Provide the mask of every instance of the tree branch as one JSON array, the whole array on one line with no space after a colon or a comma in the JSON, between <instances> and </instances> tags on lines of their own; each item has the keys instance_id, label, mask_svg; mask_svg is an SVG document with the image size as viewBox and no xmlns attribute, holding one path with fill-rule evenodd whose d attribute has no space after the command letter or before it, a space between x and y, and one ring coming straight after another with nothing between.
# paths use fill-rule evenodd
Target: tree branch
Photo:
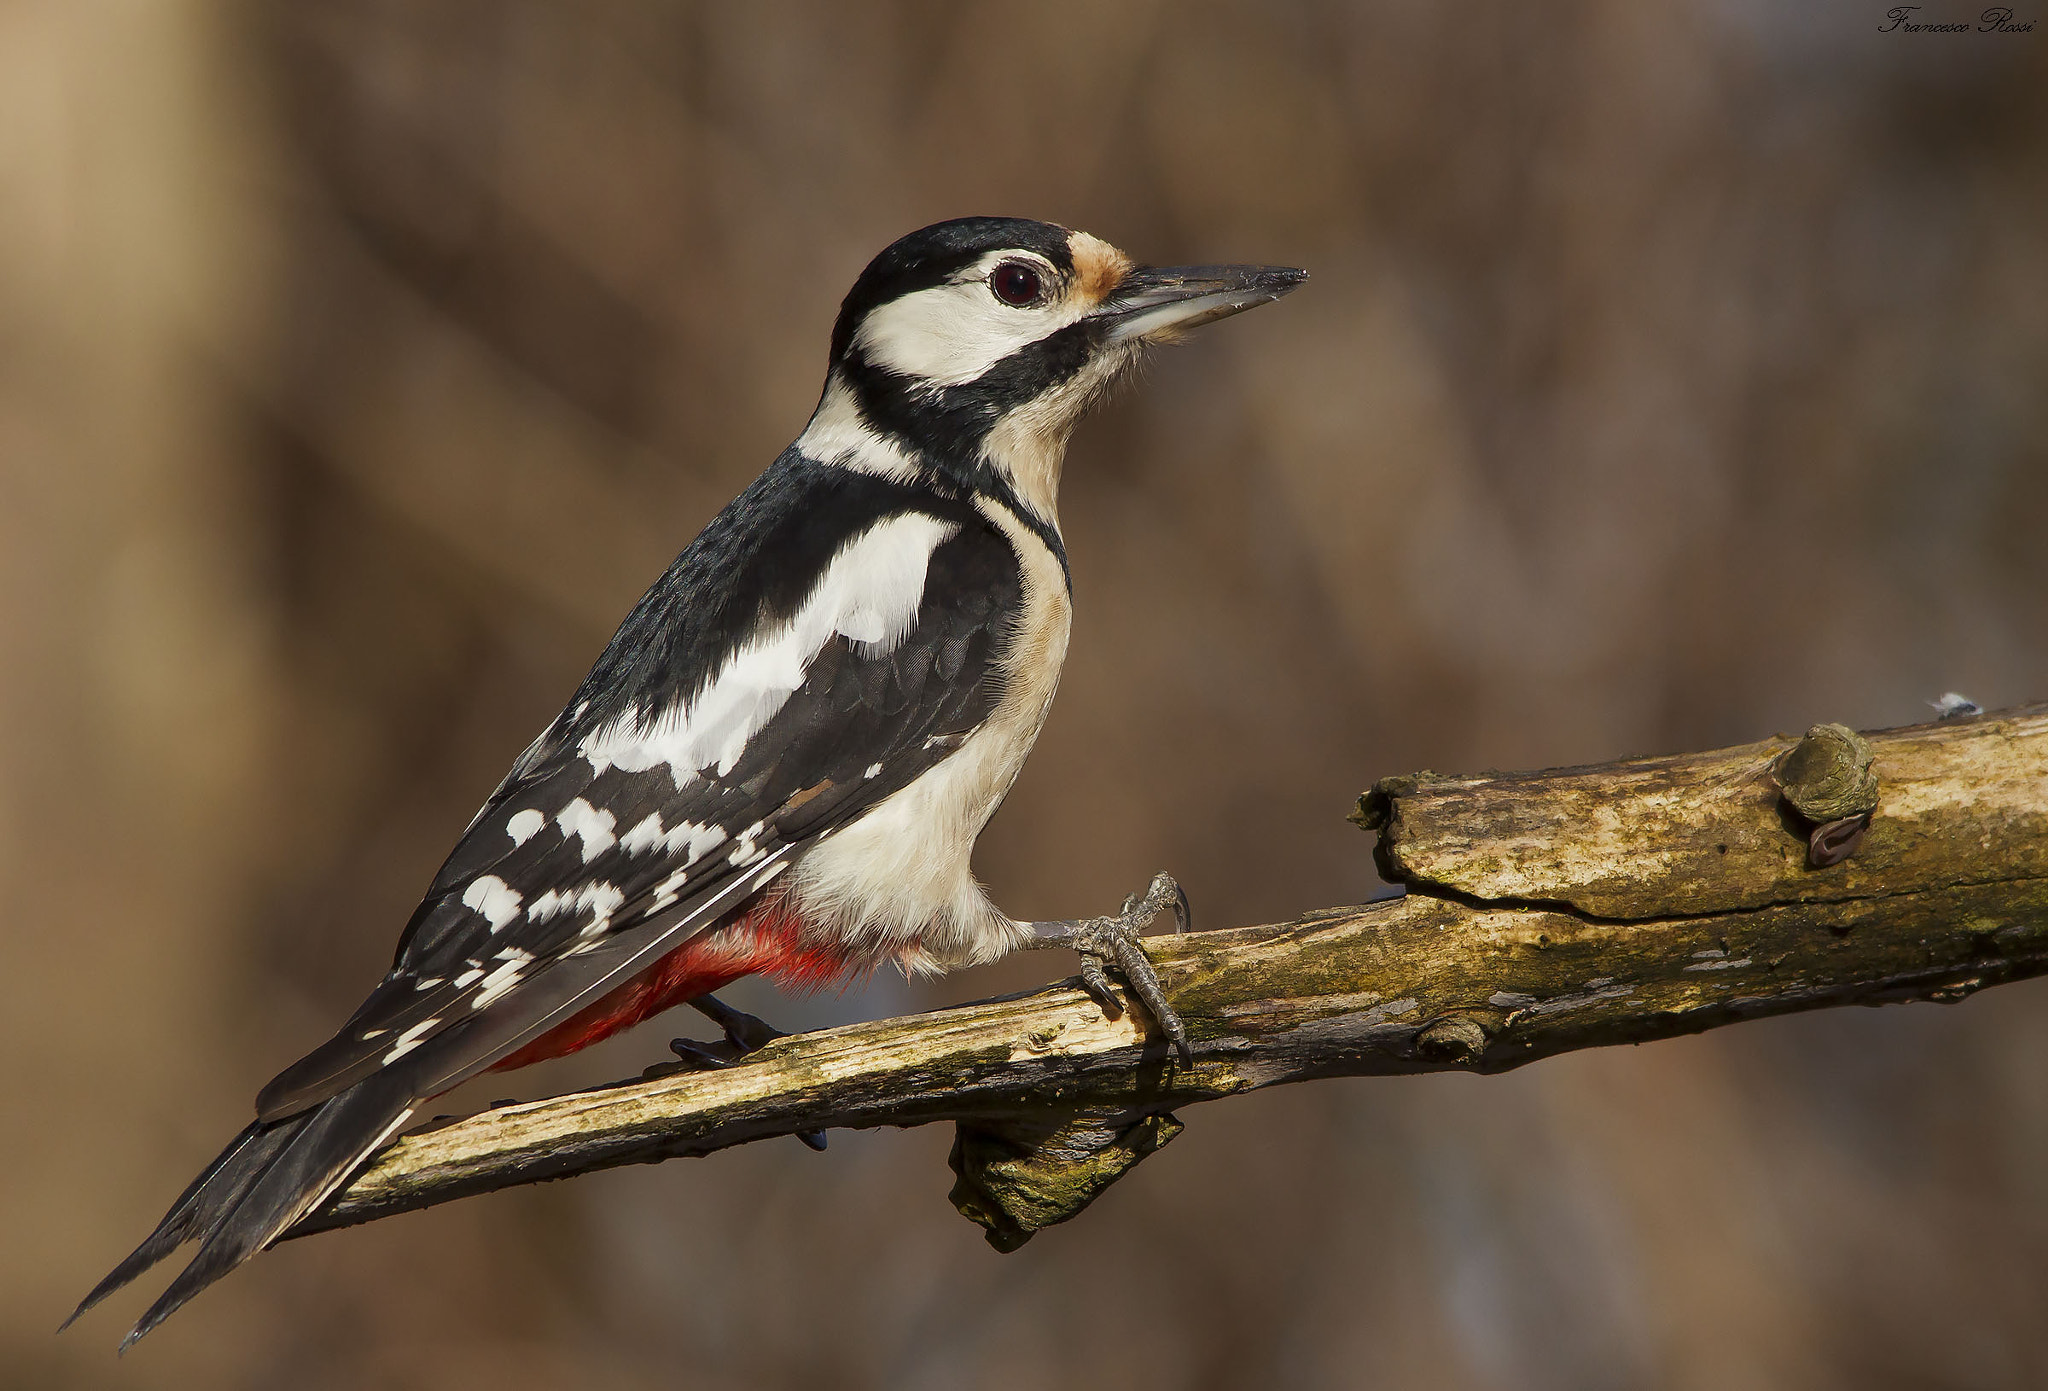
<instances>
[{"instance_id":1,"label":"tree branch","mask_svg":"<svg viewBox=\"0 0 2048 1391\"><path fill-rule=\"evenodd\" d=\"M1293 923L1147 939L1171 999L1188 1026L1196 1057L1185 1067L1129 1013L1112 1021L1073 985L783 1039L728 1070L680 1074L504 1107L397 1141L293 1236L352 1224L493 1189L826 1128L959 1122L953 1200L1005 1250L1078 1211L1132 1165L1179 1133L1174 1108L1290 1081L1464 1068L1490 1074L1571 1049L1656 1039L1791 1010L1918 999L1958 1000L1983 987L2048 972L2048 706L1858 737L1836 725L1727 750L1528 774L1385 779L1360 801L1383 875L1408 889L1405 898L1312 913Z\"/></svg>"}]
</instances>

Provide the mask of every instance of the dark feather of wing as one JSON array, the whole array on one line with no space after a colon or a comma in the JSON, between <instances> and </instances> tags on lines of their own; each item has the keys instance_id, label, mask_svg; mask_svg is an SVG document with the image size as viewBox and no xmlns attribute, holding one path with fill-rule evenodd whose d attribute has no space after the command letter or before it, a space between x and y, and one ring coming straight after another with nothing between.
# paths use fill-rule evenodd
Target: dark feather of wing
<instances>
[{"instance_id":1,"label":"dark feather of wing","mask_svg":"<svg viewBox=\"0 0 2048 1391\"><path fill-rule=\"evenodd\" d=\"M259 1114L268 1121L303 1110L387 1065L417 1076L419 1087L445 1088L541 1032L647 961L736 906L770 862L845 824L949 755L1000 698L1002 656L1021 590L1016 556L1001 534L966 509L959 531L933 551L916 626L885 653L835 637L814 658L801 683L722 776L709 769L680 789L666 764L639 771L593 767L578 747L589 725L565 711L560 735L537 747L474 822L411 921L398 964L334 1038L273 1080L259 1099ZM630 833L652 815L667 833L684 824L717 828L723 838L693 862L687 839L654 848ZM518 911L494 928L477 883L488 874L499 906L517 894ZM520 839L507 828L537 816L541 824ZM600 930L592 898L611 907ZM550 914L541 905L566 901L573 906Z\"/></svg>"}]
</instances>

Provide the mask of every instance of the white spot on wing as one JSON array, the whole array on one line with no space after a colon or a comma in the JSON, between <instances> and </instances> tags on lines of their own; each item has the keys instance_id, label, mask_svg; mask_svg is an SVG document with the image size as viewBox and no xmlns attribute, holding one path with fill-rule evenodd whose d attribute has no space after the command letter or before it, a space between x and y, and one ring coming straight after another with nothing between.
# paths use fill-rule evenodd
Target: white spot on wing
<instances>
[{"instance_id":1,"label":"white spot on wing","mask_svg":"<svg viewBox=\"0 0 2048 1391\"><path fill-rule=\"evenodd\" d=\"M473 1010L481 1010L517 985L522 978L523 968L526 963L522 961L508 961L486 975L468 1005Z\"/></svg>"},{"instance_id":2,"label":"white spot on wing","mask_svg":"<svg viewBox=\"0 0 2048 1391\"><path fill-rule=\"evenodd\" d=\"M695 862L726 839L728 834L723 827L683 821L670 830L664 831L659 813L651 813L619 840L620 848L635 856L655 849L668 856L684 855L686 866Z\"/></svg>"},{"instance_id":3,"label":"white spot on wing","mask_svg":"<svg viewBox=\"0 0 2048 1391\"><path fill-rule=\"evenodd\" d=\"M617 839L614 833L616 818L610 811L594 809L588 801L578 796L557 815L556 820L564 837L580 837L582 841L582 859L587 865L615 844Z\"/></svg>"},{"instance_id":4,"label":"white spot on wing","mask_svg":"<svg viewBox=\"0 0 2048 1391\"><path fill-rule=\"evenodd\" d=\"M730 864L737 867L743 867L761 858L765 852L756 845L756 838L765 827L765 821L757 821L740 833L729 859Z\"/></svg>"},{"instance_id":5,"label":"white spot on wing","mask_svg":"<svg viewBox=\"0 0 2048 1391\"><path fill-rule=\"evenodd\" d=\"M904 513L881 521L844 544L796 614L789 621L760 633L737 650L695 699L654 712L634 711L590 733L578 747L596 772L615 767L632 773L668 764L679 790L694 781L699 770L714 767L720 775L730 772L753 739L802 683L808 667L827 643L840 636L876 655L890 650L914 627L932 551L957 531L957 524L920 513Z\"/></svg>"},{"instance_id":6,"label":"white spot on wing","mask_svg":"<svg viewBox=\"0 0 2048 1391\"><path fill-rule=\"evenodd\" d=\"M506 832L516 846L521 846L542 828L546 820L545 814L537 809L530 808L521 811L509 818L506 824Z\"/></svg>"},{"instance_id":7,"label":"white spot on wing","mask_svg":"<svg viewBox=\"0 0 2048 1391\"><path fill-rule=\"evenodd\" d=\"M465 890L462 902L484 916L495 931L518 916L524 897L495 875L483 875L471 882Z\"/></svg>"},{"instance_id":8,"label":"white spot on wing","mask_svg":"<svg viewBox=\"0 0 2048 1391\"><path fill-rule=\"evenodd\" d=\"M396 1040L393 1045L382 1057L381 1063L387 1065L416 1047L440 1022L438 1016L423 1020L404 1031Z\"/></svg>"},{"instance_id":9,"label":"white spot on wing","mask_svg":"<svg viewBox=\"0 0 2048 1391\"><path fill-rule=\"evenodd\" d=\"M654 898L647 910L649 914L658 913L678 901L680 895L678 891L688 877L688 866L675 871L657 886Z\"/></svg>"},{"instance_id":10,"label":"white spot on wing","mask_svg":"<svg viewBox=\"0 0 2048 1391\"><path fill-rule=\"evenodd\" d=\"M610 917L624 901L625 896L622 890L607 882L597 881L572 889L550 890L536 898L528 913L529 921L540 923L565 913L576 915L587 911L593 914L592 928L601 930L609 921Z\"/></svg>"}]
</instances>

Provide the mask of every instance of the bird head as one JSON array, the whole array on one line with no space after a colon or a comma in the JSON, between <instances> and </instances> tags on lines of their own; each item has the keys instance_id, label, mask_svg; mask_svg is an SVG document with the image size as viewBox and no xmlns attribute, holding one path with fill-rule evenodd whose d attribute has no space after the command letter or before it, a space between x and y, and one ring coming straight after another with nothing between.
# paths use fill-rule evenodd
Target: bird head
<instances>
[{"instance_id":1,"label":"bird head","mask_svg":"<svg viewBox=\"0 0 2048 1391\"><path fill-rule=\"evenodd\" d=\"M1078 417L1151 344L1171 341L1196 326L1279 298L1307 278L1299 269L1247 266L1145 267L1090 234L1025 219L977 217L938 223L896 241L867 266L844 301L833 334L831 368L817 414L798 446L809 455L882 471L936 475L970 487L997 480L1050 523L1065 440Z\"/></svg>"}]
</instances>

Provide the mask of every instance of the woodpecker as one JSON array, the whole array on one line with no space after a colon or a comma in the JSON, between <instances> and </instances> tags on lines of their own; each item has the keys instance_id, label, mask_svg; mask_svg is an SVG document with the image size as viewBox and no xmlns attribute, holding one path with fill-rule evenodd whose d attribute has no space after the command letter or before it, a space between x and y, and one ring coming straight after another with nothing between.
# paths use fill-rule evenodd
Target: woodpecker
<instances>
[{"instance_id":1,"label":"woodpecker","mask_svg":"<svg viewBox=\"0 0 2048 1391\"><path fill-rule=\"evenodd\" d=\"M1038 221L977 216L935 224L896 241L866 266L839 309L822 398L797 440L695 538L631 611L578 689L476 813L403 930L393 966L339 1031L260 1090L254 1119L180 1196L154 1232L83 1300L73 1319L190 1240L198 1253L127 1335L124 1348L319 1206L434 1097L475 1075L568 1054L681 1003L696 1004L742 1052L775 1032L710 993L748 973L796 988L843 980L891 962L912 975L989 962L1023 946L1062 945L1080 950L1088 991L1114 1014L1104 967L1124 975L1166 1039L1187 1055L1187 1039L1137 941L1144 926L1168 909L1187 926L1186 898L1166 874L1109 917L1048 923L1015 922L991 903L969 868L973 844L1011 786L1048 713L1068 643L1072 587L1055 505L1066 440L1083 412L1152 344L1287 294L1307 277L1300 269L1249 266L1141 267L1097 237Z\"/></svg>"}]
</instances>

